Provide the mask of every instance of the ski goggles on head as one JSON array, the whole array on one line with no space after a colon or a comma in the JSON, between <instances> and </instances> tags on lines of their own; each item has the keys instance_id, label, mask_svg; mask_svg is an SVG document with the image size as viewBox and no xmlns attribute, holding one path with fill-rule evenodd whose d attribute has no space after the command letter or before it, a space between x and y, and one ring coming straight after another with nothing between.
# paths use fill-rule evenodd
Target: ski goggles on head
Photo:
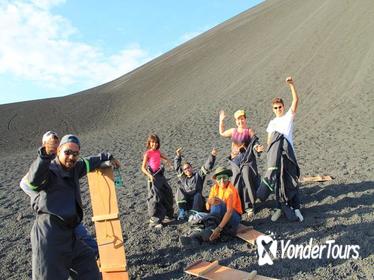
<instances>
[{"instance_id":1,"label":"ski goggles on head","mask_svg":"<svg viewBox=\"0 0 374 280\"><path fill-rule=\"evenodd\" d=\"M229 176L225 174L221 175L217 175L216 178L217 181L222 181L220 180L227 181L229 178Z\"/></svg>"}]
</instances>

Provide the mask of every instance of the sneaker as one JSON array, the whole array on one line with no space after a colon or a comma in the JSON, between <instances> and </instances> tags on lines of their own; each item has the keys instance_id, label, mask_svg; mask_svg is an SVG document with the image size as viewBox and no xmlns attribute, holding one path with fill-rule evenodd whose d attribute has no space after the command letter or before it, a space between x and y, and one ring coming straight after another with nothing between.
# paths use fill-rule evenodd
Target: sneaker
<instances>
[{"instance_id":1,"label":"sneaker","mask_svg":"<svg viewBox=\"0 0 374 280\"><path fill-rule=\"evenodd\" d=\"M149 226L154 228L159 229L163 227L162 223L160 222L158 218L154 217L151 217L149 221Z\"/></svg>"},{"instance_id":2,"label":"sneaker","mask_svg":"<svg viewBox=\"0 0 374 280\"><path fill-rule=\"evenodd\" d=\"M162 221L162 223L169 223L175 220L174 219L173 217L166 216Z\"/></svg>"},{"instance_id":3,"label":"sneaker","mask_svg":"<svg viewBox=\"0 0 374 280\"><path fill-rule=\"evenodd\" d=\"M254 220L255 215L254 210L253 208L250 208L246 210L246 216L248 221L251 222Z\"/></svg>"},{"instance_id":4,"label":"sneaker","mask_svg":"<svg viewBox=\"0 0 374 280\"><path fill-rule=\"evenodd\" d=\"M186 219L187 215L186 217L186 212L183 208L179 208L178 213L177 221L178 220L182 220Z\"/></svg>"},{"instance_id":5,"label":"sneaker","mask_svg":"<svg viewBox=\"0 0 374 280\"><path fill-rule=\"evenodd\" d=\"M279 219L282 213L282 210L278 208L279 209L276 209L271 217L271 221L275 222L276 221Z\"/></svg>"},{"instance_id":6,"label":"sneaker","mask_svg":"<svg viewBox=\"0 0 374 280\"><path fill-rule=\"evenodd\" d=\"M300 222L303 222L304 219L301 213L300 209L295 209L295 214L298 218Z\"/></svg>"},{"instance_id":7,"label":"sneaker","mask_svg":"<svg viewBox=\"0 0 374 280\"><path fill-rule=\"evenodd\" d=\"M163 224L161 223L156 223L158 224L154 225L154 228L157 229L162 229L163 228Z\"/></svg>"},{"instance_id":8,"label":"sneaker","mask_svg":"<svg viewBox=\"0 0 374 280\"><path fill-rule=\"evenodd\" d=\"M210 214L204 212L200 212L194 211L193 214L189 215L188 220L188 222L192 225L196 225L203 222L204 218Z\"/></svg>"}]
</instances>

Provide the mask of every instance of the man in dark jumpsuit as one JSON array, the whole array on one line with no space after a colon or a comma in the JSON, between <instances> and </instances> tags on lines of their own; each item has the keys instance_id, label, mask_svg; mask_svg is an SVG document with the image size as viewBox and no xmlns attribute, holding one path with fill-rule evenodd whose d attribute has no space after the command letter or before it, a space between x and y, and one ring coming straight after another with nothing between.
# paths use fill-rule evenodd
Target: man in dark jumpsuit
<instances>
[{"instance_id":1,"label":"man in dark jumpsuit","mask_svg":"<svg viewBox=\"0 0 374 280\"><path fill-rule=\"evenodd\" d=\"M119 162L113 159L112 155L104 153L85 159L79 159L80 141L75 135L65 135L58 144L51 139L39 149L37 158L32 164L26 177L27 182L38 194L32 198L32 205L37 214L31 233L32 257L32 274L33 280L39 279L48 280L63 280L68 279L70 269L76 271L78 279L93 280L101 278L98 269L93 251L76 236L74 229L82 220L83 216L79 180L89 172L99 167L102 162L110 160L114 166L119 166Z\"/></svg>"},{"instance_id":2,"label":"man in dark jumpsuit","mask_svg":"<svg viewBox=\"0 0 374 280\"><path fill-rule=\"evenodd\" d=\"M194 210L200 212L204 210L204 200L202 194L203 187L206 176L212 169L214 165L217 153L217 149L213 149L205 163L198 172L194 172L190 163L186 162L182 165L181 161L182 159L182 149L180 148L176 150L176 156L174 159L174 168L177 172L179 180L179 185L177 190L176 199L177 204L179 209L178 212L178 220L186 219L186 214L188 210Z\"/></svg>"},{"instance_id":3,"label":"man in dark jumpsuit","mask_svg":"<svg viewBox=\"0 0 374 280\"><path fill-rule=\"evenodd\" d=\"M261 184L257 192L257 196L261 201L265 201L271 192L274 192L276 197L276 208L285 211L290 207L292 208L285 213L295 212L295 215L290 214L285 216L290 217L294 216L302 222L303 218L300 212L300 200L298 179L300 175L300 171L292 146L284 136L284 135L278 132L273 132L269 140L270 143L267 150L267 164L268 168L261 182ZM272 219L272 221L276 221L279 217L276 219Z\"/></svg>"},{"instance_id":4,"label":"man in dark jumpsuit","mask_svg":"<svg viewBox=\"0 0 374 280\"><path fill-rule=\"evenodd\" d=\"M76 236L77 236L92 249L97 257L98 257L98 246L96 241L88 231L82 223L81 223L76 226L75 231ZM34 198L38 193L39 192L33 191L33 187L27 183L27 175L25 175L21 180L19 185L22 190L30 197L31 203L34 199ZM59 138L57 133L53 131L47 131L43 136L42 141L42 145L45 145L49 140L53 140L53 142L57 144L55 145L57 146L59 142Z\"/></svg>"}]
</instances>

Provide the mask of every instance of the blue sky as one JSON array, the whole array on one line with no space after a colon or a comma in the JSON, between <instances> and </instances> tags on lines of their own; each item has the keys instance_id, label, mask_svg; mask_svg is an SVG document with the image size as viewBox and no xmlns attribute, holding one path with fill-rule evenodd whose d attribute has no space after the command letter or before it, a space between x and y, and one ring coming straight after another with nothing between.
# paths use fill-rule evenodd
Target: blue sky
<instances>
[{"instance_id":1,"label":"blue sky","mask_svg":"<svg viewBox=\"0 0 374 280\"><path fill-rule=\"evenodd\" d=\"M119 77L152 59L226 20L258 4L262 0L186 0L182 1L168 0L109 0L105 1L93 0L0 0L0 104L67 95L99 85Z\"/></svg>"}]
</instances>

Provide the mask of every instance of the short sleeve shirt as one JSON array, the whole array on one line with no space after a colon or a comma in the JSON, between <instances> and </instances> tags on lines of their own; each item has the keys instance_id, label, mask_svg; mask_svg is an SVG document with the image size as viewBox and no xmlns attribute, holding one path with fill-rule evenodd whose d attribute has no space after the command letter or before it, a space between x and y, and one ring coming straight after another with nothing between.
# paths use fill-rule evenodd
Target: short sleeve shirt
<instances>
[{"instance_id":1,"label":"short sleeve shirt","mask_svg":"<svg viewBox=\"0 0 374 280\"><path fill-rule=\"evenodd\" d=\"M226 205L227 209L235 209L237 213L241 215L243 213L240 198L237 191L234 186L230 183L229 184L226 188L222 188L217 184L216 184L212 187L210 191L209 198L216 197L221 198L219 199L223 200Z\"/></svg>"},{"instance_id":2,"label":"short sleeve shirt","mask_svg":"<svg viewBox=\"0 0 374 280\"><path fill-rule=\"evenodd\" d=\"M295 114L293 113L291 109L289 109L286 114L280 117L275 118L270 121L266 130L266 131L270 134L276 131L284 135L284 137L288 140L292 147L293 147L293 122Z\"/></svg>"}]
</instances>

